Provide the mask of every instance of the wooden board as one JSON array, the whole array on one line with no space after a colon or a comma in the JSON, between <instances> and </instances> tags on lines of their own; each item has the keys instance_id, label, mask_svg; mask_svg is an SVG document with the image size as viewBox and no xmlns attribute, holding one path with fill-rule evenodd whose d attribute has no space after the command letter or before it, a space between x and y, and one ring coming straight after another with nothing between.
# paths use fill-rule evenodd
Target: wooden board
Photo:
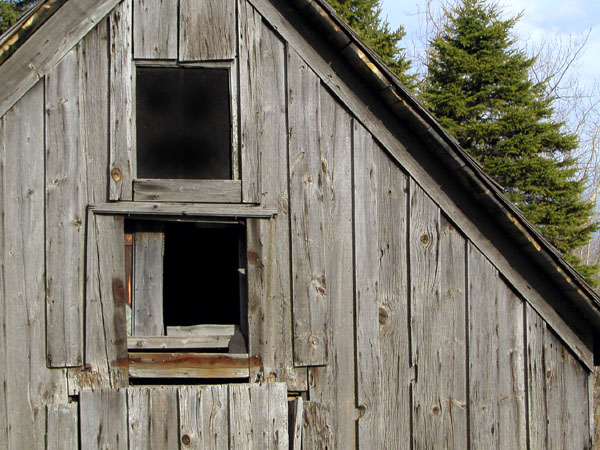
<instances>
[{"instance_id":1,"label":"wooden board","mask_svg":"<svg viewBox=\"0 0 600 450\"><path fill-rule=\"evenodd\" d=\"M334 448L333 443L336 438L337 430L333 429L329 426L329 421L332 414L327 406L318 402L309 401L304 402L302 431L302 448L307 449L325 449Z\"/></svg>"},{"instance_id":2,"label":"wooden board","mask_svg":"<svg viewBox=\"0 0 600 450\"><path fill-rule=\"evenodd\" d=\"M6 297L4 288L5 284L4 279L5 254L4 249L4 238L5 234L4 227L4 203L5 199L4 190L4 181L5 177L4 172L6 145L5 146L6 138L4 128L5 119L0 117L0 217L0 318L4 319L6 315L5 303ZM6 408L7 400L7 394L5 389L0 389L0 448L8 448L8 412ZM8 375L6 369L6 347L7 339L5 326L0 326L0 386L6 385Z\"/></svg>"},{"instance_id":3,"label":"wooden board","mask_svg":"<svg viewBox=\"0 0 600 450\"><path fill-rule=\"evenodd\" d=\"M327 161L322 163L320 151L319 95L320 83L318 78L293 50L288 49L287 71L288 69L288 109L289 119L290 209L292 244L292 272L294 336L294 365L300 366L325 365L328 361L327 325L329 320L329 309L327 293L326 266L324 240L323 233L327 225L324 218L328 205L323 192L329 189L327 177Z\"/></svg>"},{"instance_id":4,"label":"wooden board","mask_svg":"<svg viewBox=\"0 0 600 450\"><path fill-rule=\"evenodd\" d=\"M196 61L233 59L236 55L236 0L180 0L179 61Z\"/></svg>"},{"instance_id":5,"label":"wooden board","mask_svg":"<svg viewBox=\"0 0 600 450\"><path fill-rule=\"evenodd\" d=\"M3 173L0 203L2 207L3 250L1 258L3 275L3 301L2 334L4 338L0 368L4 401L0 406L0 424L8 430L5 439L8 448L43 448L45 440L45 404L66 401L66 379L64 369L48 370L45 346L45 291L44 196L44 83L37 83L2 119L1 149Z\"/></svg>"},{"instance_id":6,"label":"wooden board","mask_svg":"<svg viewBox=\"0 0 600 450\"><path fill-rule=\"evenodd\" d=\"M330 313L326 324L329 355L329 365L310 368L310 400L329 406L327 420L328 426L336 431L330 444L332 448L355 448L355 385L353 377L347 374L354 374L354 306L351 300L354 295L353 266L352 191L352 120L350 116L322 86L320 92L320 147L318 153L306 154L304 158L311 158L310 167L312 176L322 179L323 200L321 204L324 222L323 231L310 237L312 246L321 246L325 249L324 264L326 283L326 296Z\"/></svg>"},{"instance_id":7,"label":"wooden board","mask_svg":"<svg viewBox=\"0 0 600 450\"><path fill-rule=\"evenodd\" d=\"M170 0L134 0L133 3L133 49L135 58L148 59L177 59L178 45L178 3Z\"/></svg>"},{"instance_id":8,"label":"wooden board","mask_svg":"<svg viewBox=\"0 0 600 450\"><path fill-rule=\"evenodd\" d=\"M88 214L87 244L86 324L86 343L85 362L88 367L86 384L95 387L121 387L128 385L127 370L127 335L125 286L124 249L124 226L123 217L117 216L95 215L91 210Z\"/></svg>"},{"instance_id":9,"label":"wooden board","mask_svg":"<svg viewBox=\"0 0 600 450\"><path fill-rule=\"evenodd\" d=\"M134 181L134 201L194 202L215 203L237 203L241 202L241 195L242 183L238 180L177 180L139 179Z\"/></svg>"},{"instance_id":10,"label":"wooden board","mask_svg":"<svg viewBox=\"0 0 600 450\"><path fill-rule=\"evenodd\" d=\"M81 450L102 450L106 449L117 450L128 450L128 435L127 392L123 389L104 389L92 391L82 391L80 395L80 416Z\"/></svg>"},{"instance_id":11,"label":"wooden board","mask_svg":"<svg viewBox=\"0 0 600 450\"><path fill-rule=\"evenodd\" d=\"M135 177L135 140L134 69L132 59L132 8L130 0L119 4L111 13L109 17L110 41L116 45L111 45L110 62L110 144L109 167L109 200L132 200L132 181Z\"/></svg>"},{"instance_id":12,"label":"wooden board","mask_svg":"<svg viewBox=\"0 0 600 450\"><path fill-rule=\"evenodd\" d=\"M229 412L228 385L215 385L213 386L187 386L179 388L179 429L183 448L193 450L214 450L229 449Z\"/></svg>"},{"instance_id":13,"label":"wooden board","mask_svg":"<svg viewBox=\"0 0 600 450\"><path fill-rule=\"evenodd\" d=\"M128 401L127 406L128 414L129 450L172 449L177 449L179 445L179 430L178 419L179 413L177 387L140 387L138 388L128 388L127 393Z\"/></svg>"},{"instance_id":14,"label":"wooden board","mask_svg":"<svg viewBox=\"0 0 600 450\"><path fill-rule=\"evenodd\" d=\"M162 349L215 349L213 348L227 349L232 335L223 335L221 336L198 336L180 337L168 336L152 337L154 336L142 337L136 336L127 338L128 345L128 349L132 350L153 349L157 350Z\"/></svg>"},{"instance_id":15,"label":"wooden board","mask_svg":"<svg viewBox=\"0 0 600 450\"><path fill-rule=\"evenodd\" d=\"M410 310L412 363L418 372L413 389L413 437L416 448L467 448L467 370L465 313L466 291L466 244L464 239L440 213L439 209L420 187L411 182L410 187L410 237L409 242L410 258L411 302Z\"/></svg>"},{"instance_id":16,"label":"wooden board","mask_svg":"<svg viewBox=\"0 0 600 450\"><path fill-rule=\"evenodd\" d=\"M475 448L493 446L509 449L526 447L525 371L524 360L524 304L506 286L491 263L474 246L468 245L468 255L469 353L470 443Z\"/></svg>"},{"instance_id":17,"label":"wooden board","mask_svg":"<svg viewBox=\"0 0 600 450\"><path fill-rule=\"evenodd\" d=\"M165 326L163 316L163 280L164 276L163 263L165 234L156 227L157 231L151 231L146 224L140 224L134 234L134 258L132 324L132 336L163 336L165 332Z\"/></svg>"},{"instance_id":18,"label":"wooden board","mask_svg":"<svg viewBox=\"0 0 600 450\"><path fill-rule=\"evenodd\" d=\"M46 289L47 345L48 363L50 367L73 367L83 365L82 309L83 305L84 277L85 221L87 202L87 180L85 156L80 133L80 81L81 47L73 48L45 78L46 146L46 242Z\"/></svg>"},{"instance_id":19,"label":"wooden board","mask_svg":"<svg viewBox=\"0 0 600 450\"><path fill-rule=\"evenodd\" d=\"M261 218L270 218L276 215L278 211L276 208L267 208L262 206L226 204L200 204L166 203L134 202L112 202L108 203L91 205L91 210L98 214L119 215L138 215L142 216L153 215L191 217L211 217L242 218L246 217Z\"/></svg>"},{"instance_id":20,"label":"wooden board","mask_svg":"<svg viewBox=\"0 0 600 450\"><path fill-rule=\"evenodd\" d=\"M290 434L290 450L302 450L302 439L304 400L300 397L298 397L288 402L288 419Z\"/></svg>"},{"instance_id":21,"label":"wooden board","mask_svg":"<svg viewBox=\"0 0 600 450\"><path fill-rule=\"evenodd\" d=\"M46 450L79 450L79 435L78 433L79 427L78 406L75 402L70 404L48 405L46 408Z\"/></svg>"},{"instance_id":22,"label":"wooden board","mask_svg":"<svg viewBox=\"0 0 600 450\"><path fill-rule=\"evenodd\" d=\"M404 174L393 165L373 140L372 136L359 123L354 122L353 142L354 148L355 245L356 309L356 360L357 404L360 414L358 422L358 447L393 448L404 449L410 448L410 389L411 374L409 356L408 314L407 241L406 192L407 180Z\"/></svg>"}]
</instances>

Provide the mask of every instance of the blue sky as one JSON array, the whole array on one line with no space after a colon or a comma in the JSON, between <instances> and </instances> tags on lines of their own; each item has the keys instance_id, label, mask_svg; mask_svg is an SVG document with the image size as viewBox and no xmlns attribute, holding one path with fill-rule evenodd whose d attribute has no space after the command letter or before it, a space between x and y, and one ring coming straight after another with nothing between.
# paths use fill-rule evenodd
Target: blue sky
<instances>
[{"instance_id":1,"label":"blue sky","mask_svg":"<svg viewBox=\"0 0 600 450\"><path fill-rule=\"evenodd\" d=\"M550 33L555 35L560 32L565 38L569 35L580 36L591 28L592 30L584 53L578 62L576 70L580 73L582 81L587 85L593 84L595 79L600 79L600 0L499 0L500 5L504 6L508 18L522 12L523 16L515 28L517 34L524 44L533 45L542 41ZM382 0L383 16L387 18L393 28L403 25L407 33L403 45L408 49L409 53L413 51L420 52L419 36L422 32L423 14L421 14L425 7L426 0Z\"/></svg>"}]
</instances>

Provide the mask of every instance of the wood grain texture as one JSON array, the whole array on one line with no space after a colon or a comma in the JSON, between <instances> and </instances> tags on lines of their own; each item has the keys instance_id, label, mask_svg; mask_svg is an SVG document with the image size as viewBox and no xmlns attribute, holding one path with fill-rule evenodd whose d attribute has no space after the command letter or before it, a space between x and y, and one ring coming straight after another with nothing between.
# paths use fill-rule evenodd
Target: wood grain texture
<instances>
[{"instance_id":1,"label":"wood grain texture","mask_svg":"<svg viewBox=\"0 0 600 450\"><path fill-rule=\"evenodd\" d=\"M134 268L133 281L132 336L163 336L165 332L165 326L163 316L163 278L164 274L163 265L165 234L159 230L153 231L148 230L145 223L143 229L140 225L134 234Z\"/></svg>"},{"instance_id":2,"label":"wood grain texture","mask_svg":"<svg viewBox=\"0 0 600 450\"><path fill-rule=\"evenodd\" d=\"M177 449L179 445L179 430L178 419L179 413L177 387L140 387L138 388L128 388L127 393L128 399L127 408L128 414L129 450L172 449Z\"/></svg>"},{"instance_id":3,"label":"wood grain texture","mask_svg":"<svg viewBox=\"0 0 600 450\"><path fill-rule=\"evenodd\" d=\"M280 151L287 148L286 110L285 75L281 70L283 66L273 63L285 61L284 43L278 39L270 29L261 25L261 35L254 37L253 48L259 50L261 42L268 43L273 55L260 70L265 77L275 77L276 80L263 79L254 81L277 89L269 97L272 104L269 116L269 145L260 149L258 173L262 207L278 209L277 216L269 221L249 219L247 225L248 299L249 350L252 355L258 353L262 356L263 370L251 370L252 381L263 379L287 382L289 390L307 390L307 370L294 368L292 336L292 310L291 303L288 190L288 164L286 151ZM260 17L246 1L240 1L240 28L245 29L251 26L244 22L252 22L255 26L261 21ZM242 118L242 127L253 127L243 122L249 118ZM254 55L241 56L249 61ZM241 86L241 92L250 88ZM245 98L243 93L240 101L246 102ZM245 70L240 65L241 74ZM242 77L241 84L246 83Z\"/></svg>"},{"instance_id":4,"label":"wood grain texture","mask_svg":"<svg viewBox=\"0 0 600 450\"><path fill-rule=\"evenodd\" d=\"M294 340L294 365L300 366L325 365L328 361L327 325L329 320L329 310L326 286L326 250L323 245L323 233L327 225L324 216L327 205L323 192L328 189L326 177L327 161L321 162L319 138L320 128L320 83L318 77L293 50L288 49L287 71L288 69L288 109L290 129L289 151L290 177L290 215L291 219Z\"/></svg>"},{"instance_id":5,"label":"wood grain texture","mask_svg":"<svg viewBox=\"0 0 600 450\"><path fill-rule=\"evenodd\" d=\"M11 63L0 65L0 77L3 81L0 85L0 117L4 115L14 104L62 59L65 54L69 51L98 23L118 4L120 0L76 0L71 2L68 8L61 8L48 19L11 57Z\"/></svg>"},{"instance_id":6,"label":"wood grain texture","mask_svg":"<svg viewBox=\"0 0 600 450\"><path fill-rule=\"evenodd\" d=\"M178 19L178 3L170 0L133 0L133 52L135 58L148 59L177 59Z\"/></svg>"},{"instance_id":7,"label":"wood grain texture","mask_svg":"<svg viewBox=\"0 0 600 450\"><path fill-rule=\"evenodd\" d=\"M48 363L50 367L75 367L83 364L82 310L83 306L84 277L85 221L87 202L87 178L85 156L81 138L80 83L81 47L73 48L45 78L46 146L46 218L46 292L47 342Z\"/></svg>"},{"instance_id":8,"label":"wood grain texture","mask_svg":"<svg viewBox=\"0 0 600 450\"><path fill-rule=\"evenodd\" d=\"M236 58L236 0L180 0L180 16L179 57L180 61L220 60Z\"/></svg>"},{"instance_id":9,"label":"wood grain texture","mask_svg":"<svg viewBox=\"0 0 600 450\"><path fill-rule=\"evenodd\" d=\"M299 397L288 402L288 417L290 433L290 450L302 450L302 443L303 417L304 403L303 398Z\"/></svg>"},{"instance_id":10,"label":"wood grain texture","mask_svg":"<svg viewBox=\"0 0 600 450\"><path fill-rule=\"evenodd\" d=\"M328 406L318 402L310 401L304 403L302 437L302 449L323 450L336 447L332 446L337 431L329 426L329 419L331 416ZM362 447L363 448L378 448L376 442L371 445Z\"/></svg>"},{"instance_id":11,"label":"wood grain texture","mask_svg":"<svg viewBox=\"0 0 600 450\"><path fill-rule=\"evenodd\" d=\"M256 358L249 358L247 354L209 353L163 353L129 352L129 376L133 378L249 378L249 368L260 363Z\"/></svg>"},{"instance_id":12,"label":"wood grain texture","mask_svg":"<svg viewBox=\"0 0 600 450\"><path fill-rule=\"evenodd\" d=\"M393 448L404 449L410 447L410 384L411 378L407 313L408 304L407 241L407 178L387 157L375 143L370 133L354 121L354 186L355 208L354 215L355 227L356 325L357 403L360 413L358 424L358 447L363 448Z\"/></svg>"},{"instance_id":13,"label":"wood grain texture","mask_svg":"<svg viewBox=\"0 0 600 450\"><path fill-rule=\"evenodd\" d=\"M45 404L65 402L67 388L64 369L48 370L46 366L45 290L44 197L44 83L37 83L2 119L1 151L3 171L1 194L3 234L0 238L3 242L2 262L3 280L3 302L2 331L4 338L2 355L4 359L0 363L3 384L0 390L4 401L0 406L0 425L5 426L8 432L4 438L8 448L44 448L45 436Z\"/></svg>"},{"instance_id":14,"label":"wood grain texture","mask_svg":"<svg viewBox=\"0 0 600 450\"><path fill-rule=\"evenodd\" d=\"M216 385L212 386L190 386L180 387L178 391L179 397L179 429L182 442L182 448L194 450L214 450L229 449L229 402L228 387L224 385Z\"/></svg>"},{"instance_id":15,"label":"wood grain texture","mask_svg":"<svg viewBox=\"0 0 600 450\"><path fill-rule=\"evenodd\" d=\"M221 217L234 218L238 217L269 218L275 216L278 212L276 208L267 208L262 206L226 204L195 204L173 203L127 202L113 202L91 205L89 208L98 214L117 215L138 215L142 216L151 215L174 216L201 217Z\"/></svg>"},{"instance_id":16,"label":"wood grain texture","mask_svg":"<svg viewBox=\"0 0 600 450\"><path fill-rule=\"evenodd\" d=\"M151 336L143 337L136 336L127 338L128 345L128 349L132 350L139 349L191 349L212 349L217 348L224 349L228 348L231 336L224 335L222 336L197 336L181 337L167 336L155 337Z\"/></svg>"},{"instance_id":17,"label":"wood grain texture","mask_svg":"<svg viewBox=\"0 0 600 450\"><path fill-rule=\"evenodd\" d=\"M106 449L117 450L128 450L128 422L127 391L123 389L102 389L91 391L84 390L80 394L80 414L81 450L102 450Z\"/></svg>"},{"instance_id":18,"label":"wood grain texture","mask_svg":"<svg viewBox=\"0 0 600 450\"><path fill-rule=\"evenodd\" d=\"M330 444L334 448L355 448L355 397L354 370L354 306L351 300L354 295L353 266L352 155L352 118L325 89L320 87L320 127L318 152L306 152L302 158L310 159L307 169L320 186L317 191L322 198L320 205L323 221L323 227L318 234L302 237L311 241L310 245L324 248L325 295L330 313L326 324L329 355L329 365L310 368L310 400L329 405L327 424L336 431ZM304 231L295 230L301 236ZM311 215L306 221L314 220ZM301 240L300 245L306 245Z\"/></svg>"},{"instance_id":19,"label":"wood grain texture","mask_svg":"<svg viewBox=\"0 0 600 450\"><path fill-rule=\"evenodd\" d=\"M242 183L238 180L169 180L147 179L139 179L134 181L134 201L194 202L211 203L237 203L241 202L241 195Z\"/></svg>"},{"instance_id":20,"label":"wood grain texture","mask_svg":"<svg viewBox=\"0 0 600 450\"><path fill-rule=\"evenodd\" d=\"M530 305L526 305L527 368L528 425L528 430L530 445L530 449L541 450L546 448L548 430L547 413L547 406L545 388L545 366L544 357L546 324Z\"/></svg>"},{"instance_id":21,"label":"wood grain texture","mask_svg":"<svg viewBox=\"0 0 600 450\"><path fill-rule=\"evenodd\" d=\"M135 177L135 139L134 70L132 58L132 1L126 1L119 4L111 13L109 17L110 49L110 130L109 181L109 200L132 200L132 181Z\"/></svg>"},{"instance_id":22,"label":"wood grain texture","mask_svg":"<svg viewBox=\"0 0 600 450\"><path fill-rule=\"evenodd\" d=\"M5 198L4 191L4 172L6 145L5 146L6 138L4 128L4 118L0 118L0 201L0 241L0 320L5 320L6 314L5 302L6 298L4 275L5 258L4 239L5 235L4 226L4 216L5 218L4 205ZM8 448L8 421L7 398L7 393L5 388L0 388L0 448ZM7 364L6 353L7 338L6 333L6 328L3 324L0 328L0 386L5 386L7 381L6 362Z\"/></svg>"},{"instance_id":23,"label":"wood grain texture","mask_svg":"<svg viewBox=\"0 0 600 450\"><path fill-rule=\"evenodd\" d=\"M47 418L46 427L46 450L79 450L79 427L78 406L75 402L70 404L48 405L46 408L46 414Z\"/></svg>"},{"instance_id":24,"label":"wood grain texture","mask_svg":"<svg viewBox=\"0 0 600 450\"><path fill-rule=\"evenodd\" d=\"M88 369L82 384L94 387L122 387L128 385L127 368L127 336L125 287L124 280L125 275L124 260L124 223L122 217L97 215L90 211L88 215L87 240L87 272L86 297L86 344L85 361Z\"/></svg>"},{"instance_id":25,"label":"wood grain texture","mask_svg":"<svg viewBox=\"0 0 600 450\"><path fill-rule=\"evenodd\" d=\"M506 449L527 448L526 427L524 345L524 306L521 300L510 291L489 261L473 245L468 246L468 269L469 289L468 294L469 314L469 361L470 435L471 445L478 449L487 446Z\"/></svg>"}]
</instances>

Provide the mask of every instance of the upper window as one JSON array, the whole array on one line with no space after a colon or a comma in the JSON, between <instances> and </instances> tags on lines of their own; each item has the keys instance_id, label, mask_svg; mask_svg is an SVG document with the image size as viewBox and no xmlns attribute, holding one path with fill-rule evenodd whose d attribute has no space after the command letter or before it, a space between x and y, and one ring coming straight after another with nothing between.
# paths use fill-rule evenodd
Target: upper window
<instances>
[{"instance_id":1,"label":"upper window","mask_svg":"<svg viewBox=\"0 0 600 450\"><path fill-rule=\"evenodd\" d=\"M137 177L149 179L232 179L232 127L229 70L225 68L138 67L136 85L137 145Z\"/></svg>"}]
</instances>

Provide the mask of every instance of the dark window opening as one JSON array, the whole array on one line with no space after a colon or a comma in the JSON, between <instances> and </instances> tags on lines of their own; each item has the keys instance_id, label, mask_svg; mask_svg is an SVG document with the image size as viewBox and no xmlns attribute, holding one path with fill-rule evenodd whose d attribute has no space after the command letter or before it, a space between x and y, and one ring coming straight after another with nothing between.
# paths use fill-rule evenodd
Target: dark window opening
<instances>
[{"instance_id":1,"label":"dark window opening","mask_svg":"<svg viewBox=\"0 0 600 450\"><path fill-rule=\"evenodd\" d=\"M139 67L137 71L136 90L137 144L137 173L139 178L184 179L232 179L231 123L229 73L228 69L204 68L157 68Z\"/></svg>"}]
</instances>

